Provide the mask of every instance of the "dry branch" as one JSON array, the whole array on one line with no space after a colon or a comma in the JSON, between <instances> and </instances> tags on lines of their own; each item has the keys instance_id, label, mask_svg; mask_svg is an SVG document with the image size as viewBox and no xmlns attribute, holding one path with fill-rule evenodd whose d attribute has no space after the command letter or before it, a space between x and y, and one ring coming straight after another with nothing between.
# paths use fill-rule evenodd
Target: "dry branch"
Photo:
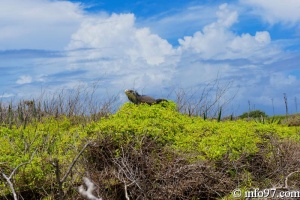
<instances>
[{"instance_id":1,"label":"dry branch","mask_svg":"<svg viewBox=\"0 0 300 200\"><path fill-rule=\"evenodd\" d=\"M13 182L11 180L15 174L18 169L22 166L30 163L32 160L36 152L35 150L31 156L30 160L26 162L20 164L15 168L13 170L9 176L8 176L3 172L1 170L1 174L4 178L8 184L13 194L13 196L14 200L18 200L16 192L14 188Z\"/></svg>"},{"instance_id":2,"label":"dry branch","mask_svg":"<svg viewBox=\"0 0 300 200\"><path fill-rule=\"evenodd\" d=\"M56 179L57 181L59 193L59 199L61 199L62 200L64 196L63 188L63 184L66 180L69 174L71 173L72 169L75 165L77 161L86 148L91 144L91 142L87 142L89 143L86 143L79 153L78 153L70 165L68 169L62 179L60 179L60 170L59 161L58 159L54 159L52 164L55 168Z\"/></svg>"}]
</instances>

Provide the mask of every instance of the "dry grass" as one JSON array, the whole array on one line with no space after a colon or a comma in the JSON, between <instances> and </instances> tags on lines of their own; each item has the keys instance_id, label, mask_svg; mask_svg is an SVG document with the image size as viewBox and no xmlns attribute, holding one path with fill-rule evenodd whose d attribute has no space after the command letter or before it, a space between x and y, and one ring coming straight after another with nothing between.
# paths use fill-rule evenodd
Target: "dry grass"
<instances>
[{"instance_id":1,"label":"dry grass","mask_svg":"<svg viewBox=\"0 0 300 200\"><path fill-rule=\"evenodd\" d=\"M57 118L61 116L66 116L75 121L73 123L85 123L98 120L102 117L105 117L114 112L118 103L118 96L109 96L98 98L95 95L98 85L94 85L90 87L79 86L69 91L62 90L54 94L43 92L38 98L27 100L21 100L17 102L9 101L11 102L0 102L0 123L5 126L24 126L33 121L37 121L42 122L42 118L52 117Z\"/></svg>"}]
</instances>

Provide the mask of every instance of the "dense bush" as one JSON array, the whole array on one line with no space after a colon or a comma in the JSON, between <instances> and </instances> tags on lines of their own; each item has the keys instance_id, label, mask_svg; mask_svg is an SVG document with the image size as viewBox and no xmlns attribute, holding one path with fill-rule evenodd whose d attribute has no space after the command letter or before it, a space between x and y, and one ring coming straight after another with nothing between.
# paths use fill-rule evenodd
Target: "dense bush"
<instances>
[{"instance_id":1,"label":"dense bush","mask_svg":"<svg viewBox=\"0 0 300 200\"><path fill-rule=\"evenodd\" d=\"M176 104L172 102L163 102L157 105L135 105L127 102L115 113L99 120L86 123L76 123L73 118L62 116L58 118L45 118L38 122L32 122L26 126L16 126L8 127L4 125L0 127L0 163L1 173L10 174L13 169L20 164L30 160L29 164L20 167L14 178L14 186L18 193L24 195L24 191L31 191L41 197L55 199L59 189L56 167L52 164L58 159L61 176L65 175L74 158L78 155L84 144L90 144L76 163L70 174L63 184L64 199L80 199L77 189L83 176L87 176L97 184L96 194L105 199L125 199L126 194L132 199L214 199L226 197L230 199L230 192L236 188L248 188L256 187L267 188L284 184L285 176L299 169L300 165L297 160L300 155L299 134L297 127L290 127L273 124L266 124L243 120L219 122L215 120L204 120L200 117L192 117L176 112ZM11 192L4 178L0 178L0 194L4 198ZM289 188L299 187L299 176L290 176L289 181ZM35 199L32 194L31 199Z\"/></svg>"},{"instance_id":2,"label":"dense bush","mask_svg":"<svg viewBox=\"0 0 300 200\"><path fill-rule=\"evenodd\" d=\"M258 110L254 110L249 112L245 112L241 115L239 117L243 119L246 118L263 118L267 117L267 115L264 111Z\"/></svg>"},{"instance_id":3,"label":"dense bush","mask_svg":"<svg viewBox=\"0 0 300 200\"><path fill-rule=\"evenodd\" d=\"M19 165L28 162L30 159L30 163L21 167L20 168L14 178L16 189L20 191L29 191L33 193L38 193L42 196L48 194L54 195L56 191L55 182L55 178L54 168L52 163L56 159L60 161L60 166L63 173L78 152L78 148L85 142L87 136L85 131L80 125L72 125L68 117L62 116L56 119L52 118L45 118L42 123L32 123L26 126L26 128L13 126L12 128L0 127L0 142L1 146L0 151L0 163L1 173L8 175ZM10 190L3 179L1 179L0 186L0 195L5 195L10 192Z\"/></svg>"},{"instance_id":4,"label":"dense bush","mask_svg":"<svg viewBox=\"0 0 300 200\"><path fill-rule=\"evenodd\" d=\"M90 128L94 130L99 140L99 144L107 143L108 149L102 146L91 151L92 160L98 160L94 164L104 162L95 169L93 177L94 180L103 180L99 183L103 188L109 188L113 191L119 191L119 193L114 192L110 195L103 190L98 192L108 199L122 198L113 195L125 193L121 185L134 183L129 190L130 195L135 198L140 197L144 199L190 199L199 197L208 198L219 198L228 194L236 187L248 187L259 186L270 187L273 180L279 181L292 170L296 170L299 165L294 158L299 149L299 145L290 141L299 141L300 137L297 133L297 129L271 124L264 124L253 121L247 122L242 120L222 122L219 123L215 120L204 120L198 117L189 117L176 112L173 103L152 106L144 105L138 106L127 103L114 115L92 124ZM278 164L278 159L289 161L290 165ZM108 187L107 177L114 177L111 185ZM277 150L282 146L287 147L282 151L279 157ZM122 162L132 170L127 171L123 169ZM292 149L288 149L291 143L295 145ZM131 179L125 178L129 173L132 177ZM123 174L117 179L115 174ZM280 169L280 173L273 173ZM94 167L92 167L87 171L91 171ZM110 161L113 157L114 162ZM93 156L97 155L98 159Z\"/></svg>"}]
</instances>

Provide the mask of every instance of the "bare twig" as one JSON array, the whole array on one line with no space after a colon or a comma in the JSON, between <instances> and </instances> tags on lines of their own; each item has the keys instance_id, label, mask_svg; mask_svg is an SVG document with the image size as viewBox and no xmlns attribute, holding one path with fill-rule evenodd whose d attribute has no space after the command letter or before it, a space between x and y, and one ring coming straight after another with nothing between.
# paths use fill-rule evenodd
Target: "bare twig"
<instances>
[{"instance_id":1,"label":"bare twig","mask_svg":"<svg viewBox=\"0 0 300 200\"><path fill-rule=\"evenodd\" d=\"M12 178L15 174L18 169L22 166L30 163L32 160L36 152L35 150L31 156L30 160L26 162L20 164L15 168L13 170L9 176L8 176L3 172L1 172L2 175L7 182L13 194L13 196L14 200L15 200L19 199L17 197L17 195L15 191L14 186L11 180Z\"/></svg>"},{"instance_id":2,"label":"bare twig","mask_svg":"<svg viewBox=\"0 0 300 200\"><path fill-rule=\"evenodd\" d=\"M293 174L297 173L300 173L300 171L296 171L292 172L286 176L284 184L284 188L289 188L288 184L288 180L290 176L291 177Z\"/></svg>"},{"instance_id":3,"label":"bare twig","mask_svg":"<svg viewBox=\"0 0 300 200\"><path fill-rule=\"evenodd\" d=\"M90 144L92 142L87 142L89 143L86 143L79 153L77 155L69 167L66 173L62 179L61 178L61 182L64 182L70 173L75 164L81 155L84 151Z\"/></svg>"},{"instance_id":4,"label":"bare twig","mask_svg":"<svg viewBox=\"0 0 300 200\"><path fill-rule=\"evenodd\" d=\"M228 103L234 99L236 94L231 95L231 97L227 96L228 91L232 89L232 82L225 83L221 83L221 79L217 76L218 77L214 80L197 88L184 89L180 89L175 91L176 97L177 108L179 112L186 114L190 116L200 116L205 114L205 116L209 115L211 117L217 117L221 107L224 109Z\"/></svg>"},{"instance_id":5,"label":"bare twig","mask_svg":"<svg viewBox=\"0 0 300 200\"><path fill-rule=\"evenodd\" d=\"M141 190L143 190L142 189L138 182L138 178L137 176L138 170L134 170L128 161L124 152L124 151L123 147L121 147L122 153L122 157L118 158L119 159L114 159L114 163L117 165L118 169L118 175L116 176L120 181L124 183L124 191L126 200L130 200L128 193L128 187L129 187L134 184ZM127 181L130 181L129 185L128 183L127 185Z\"/></svg>"},{"instance_id":6,"label":"bare twig","mask_svg":"<svg viewBox=\"0 0 300 200\"><path fill-rule=\"evenodd\" d=\"M56 179L57 181L59 192L59 199L61 199L62 200L64 195L63 190L63 184L66 180L69 174L71 173L72 169L75 165L77 161L86 148L91 144L91 142L87 142L89 143L86 143L79 153L78 153L70 165L68 169L62 179L60 179L60 170L59 161L58 159L54 159L52 164L55 168Z\"/></svg>"}]
</instances>

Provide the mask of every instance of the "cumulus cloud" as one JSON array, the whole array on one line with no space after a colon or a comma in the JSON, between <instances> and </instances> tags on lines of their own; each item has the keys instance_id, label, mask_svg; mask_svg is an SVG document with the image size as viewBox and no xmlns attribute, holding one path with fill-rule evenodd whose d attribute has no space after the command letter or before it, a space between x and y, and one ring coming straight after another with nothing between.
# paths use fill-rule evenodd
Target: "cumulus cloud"
<instances>
[{"instance_id":1,"label":"cumulus cloud","mask_svg":"<svg viewBox=\"0 0 300 200\"><path fill-rule=\"evenodd\" d=\"M248 5L252 7L254 13L262 17L263 19L272 24L279 22L281 22L291 24L299 23L300 21L300 1L298 0L271 0L273 1L265 0L240 0L241 3L244 4Z\"/></svg>"},{"instance_id":2,"label":"cumulus cloud","mask_svg":"<svg viewBox=\"0 0 300 200\"><path fill-rule=\"evenodd\" d=\"M67 48L68 50L84 48L90 48L105 49L97 55L91 55L91 58L96 56L105 57L116 57L120 58L129 57L133 63L134 62L139 59L143 59L150 65L157 65L162 63L165 61L165 57L174 53L171 45L167 41L162 39L158 35L152 34L149 28L135 28L135 18L133 14L112 14L110 17L91 18L82 22L78 31L72 35L72 39Z\"/></svg>"},{"instance_id":3,"label":"cumulus cloud","mask_svg":"<svg viewBox=\"0 0 300 200\"><path fill-rule=\"evenodd\" d=\"M181 12L158 21L160 30L164 28L163 24L168 24L167 28L169 33L188 26L173 25L180 15L179 24L191 23L194 31L184 35L184 30L180 34L179 44L173 45L156 31L153 30L155 23L150 26L137 22L134 14L126 13L113 14L97 13L90 14L83 12L82 5L68 1L34 0L30 1L16 0L4 0L5 4L0 7L0 20L6 26L0 26L0 49L24 48L63 49L52 57L26 57L19 66L28 66L19 70L11 59L7 59L6 63L1 63L3 67L13 75L5 81L13 87L18 83L17 91L12 93L32 94L35 88L43 85L52 90L57 90L62 87L72 88L79 82L83 83L100 82L103 94L108 90L114 95L126 88L134 88L149 94L155 94L159 91L169 94L169 88L173 87L177 88L198 87L219 77L221 85L231 80L236 80L234 87L241 87L237 96L239 100L247 102L247 95L257 99L267 99L272 96L274 87L288 88L298 83L297 77L289 74L281 73L283 69L276 67L279 61L283 62L280 66L288 67L282 58L286 56L280 45L276 46L269 32L262 29L252 32L236 33L234 28L239 22L239 12L227 4L223 4L218 7L209 7L207 11L205 6L194 8L195 12ZM244 0L246 3L259 6L259 1ZM196 13L200 13L199 22L196 23ZM290 63L294 63L296 56L290 58ZM294 69L298 69L295 63ZM272 71L278 72L272 75ZM9 9L14 11L8 13Z\"/></svg>"},{"instance_id":4,"label":"cumulus cloud","mask_svg":"<svg viewBox=\"0 0 300 200\"><path fill-rule=\"evenodd\" d=\"M265 71L260 67L265 63L272 63L276 61L281 50L272 44L272 40L268 31L258 31L253 35L248 33L238 34L232 31L232 26L238 22L238 15L237 11L230 9L227 4L221 4L216 12L216 20L208 24L191 36L187 36L179 40L179 47L175 47L162 38L158 35L152 33L148 27L137 27L134 14L113 14L110 16L102 16L86 18L81 24L78 30L73 34L70 42L67 47L69 60L69 70L85 69L86 73L81 76L94 77L99 77L100 79L107 80L106 84L110 87L122 88L130 86L138 88L147 88L147 90L154 90L158 87L169 87L173 84L178 84L183 87L191 87L214 79L219 75L227 80L234 79L244 79L244 87L250 87L261 82L267 76L261 76Z\"/></svg>"},{"instance_id":5,"label":"cumulus cloud","mask_svg":"<svg viewBox=\"0 0 300 200\"><path fill-rule=\"evenodd\" d=\"M16 82L16 83L21 85L24 84L31 83L32 81L32 77L28 75L22 75L24 76L20 76L19 78Z\"/></svg>"},{"instance_id":6,"label":"cumulus cloud","mask_svg":"<svg viewBox=\"0 0 300 200\"><path fill-rule=\"evenodd\" d=\"M218 18L217 22L215 22L205 26L202 31L198 31L192 36L187 36L182 39L179 39L179 44L181 45L180 49L187 51L191 50L201 55L204 59L215 58L222 53L227 51L227 47L226 43L230 40L234 38L234 34L227 29L237 21L237 12L231 12L227 9L227 5L224 4L219 7L221 9L217 13Z\"/></svg>"},{"instance_id":7,"label":"cumulus cloud","mask_svg":"<svg viewBox=\"0 0 300 200\"><path fill-rule=\"evenodd\" d=\"M271 40L269 32L265 31L259 31L254 35L250 35L249 33L245 33L241 35L237 35L236 33L232 32L230 28L234 24L238 22L238 15L236 11L232 11L228 8L227 4L223 4L219 7L219 11L217 13L218 21L205 26L202 31L198 31L192 36L187 36L179 40L181 50L186 51L195 51L198 55L204 59L226 59L249 58L256 59L260 57L266 57L271 56L279 52L276 48L270 46Z\"/></svg>"},{"instance_id":8,"label":"cumulus cloud","mask_svg":"<svg viewBox=\"0 0 300 200\"><path fill-rule=\"evenodd\" d=\"M168 41L163 39L157 35L152 33L148 27L137 28L134 14L113 14L109 16L91 17L83 21L79 29L72 35L70 43L66 48L68 50L69 66L69 70L75 70L82 69L86 70L85 76L94 79L98 78L106 81L109 87L125 88L130 86L140 88L152 86L150 90L171 80L175 69L176 64L179 58L177 52Z\"/></svg>"}]
</instances>

